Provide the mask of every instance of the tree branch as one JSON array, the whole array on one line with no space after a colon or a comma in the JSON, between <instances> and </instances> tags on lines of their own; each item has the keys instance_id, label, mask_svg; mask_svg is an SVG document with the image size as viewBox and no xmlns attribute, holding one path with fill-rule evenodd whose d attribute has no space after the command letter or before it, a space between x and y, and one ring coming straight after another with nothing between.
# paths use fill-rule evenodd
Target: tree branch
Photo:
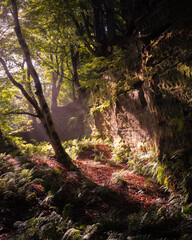
<instances>
[{"instance_id":1,"label":"tree branch","mask_svg":"<svg viewBox=\"0 0 192 240\"><path fill-rule=\"evenodd\" d=\"M19 88L25 97L32 105L36 110L39 116L40 113L41 115L41 110L40 110L38 105L37 104L37 103L27 92L22 85L23 84L21 84L14 79L11 73L10 73L4 60L1 56L0 58L0 62L2 65L4 69L7 76L14 85Z\"/></svg>"},{"instance_id":2,"label":"tree branch","mask_svg":"<svg viewBox=\"0 0 192 240\"><path fill-rule=\"evenodd\" d=\"M11 114L16 115L29 115L30 116L39 118L39 116L35 114L23 111L10 111L12 112L2 113L0 114L2 115L6 115L4 116L9 115L13 115Z\"/></svg>"},{"instance_id":3,"label":"tree branch","mask_svg":"<svg viewBox=\"0 0 192 240\"><path fill-rule=\"evenodd\" d=\"M79 34L83 39L85 46L90 52L96 56L98 56L98 54L96 50L96 48L95 50L87 40L85 36L82 28L76 19L74 15L73 15L71 16L74 23L76 25L77 31ZM93 43L92 44L93 46Z\"/></svg>"},{"instance_id":4,"label":"tree branch","mask_svg":"<svg viewBox=\"0 0 192 240\"><path fill-rule=\"evenodd\" d=\"M37 55L51 70L54 70L52 71L58 74L59 77L60 75L60 77L72 82L73 80L67 77L63 74L59 73L57 70L56 71L52 65L48 63L49 62L44 59L38 54ZM72 73L69 68L68 66L68 69L71 73L72 75Z\"/></svg>"}]
</instances>

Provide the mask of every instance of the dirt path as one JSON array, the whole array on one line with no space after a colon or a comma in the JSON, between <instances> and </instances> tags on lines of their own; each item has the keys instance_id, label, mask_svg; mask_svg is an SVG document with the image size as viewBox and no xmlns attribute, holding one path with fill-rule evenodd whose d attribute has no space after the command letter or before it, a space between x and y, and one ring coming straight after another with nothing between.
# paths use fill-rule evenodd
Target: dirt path
<instances>
[{"instance_id":1,"label":"dirt path","mask_svg":"<svg viewBox=\"0 0 192 240\"><path fill-rule=\"evenodd\" d=\"M33 169L36 169L42 166L42 168L47 166L54 169L60 169L62 177L62 181L65 187L64 197L54 203L57 208L61 210L66 203L71 203L73 206L73 221L76 222L80 221L84 224L92 224L99 221L103 218L108 220L108 216L112 216L113 211L117 212L122 211L122 216L126 217L131 214L137 213L144 208L148 211L150 207L154 204L160 207L168 203L167 198L168 197L162 190L159 185L153 183L146 178L135 174L129 171L126 164L117 164L111 160L111 153L110 148L102 144L99 144L95 146L89 145L88 147L84 147L78 157L74 162L80 169L87 179L79 180L74 172L67 171L54 157L43 154L33 154L30 159L25 159L25 157L14 157L8 156L3 159L13 165L15 170L22 171L22 164L28 162L28 164L32 164ZM13 227L5 225L10 219L11 223L18 221L18 215L14 213L14 206L11 208L1 205L0 212L7 211L3 216L6 220L6 222L0 222L0 228L8 231L0 235L0 239L6 239L10 234L14 234ZM38 195L43 196L44 192L41 184L35 184L33 182L31 186ZM45 210L40 199L31 206L35 209L41 209L42 213ZM23 212L21 211L19 220L23 218L24 219L28 218L27 212ZM87 181L87 186L84 181Z\"/></svg>"},{"instance_id":2,"label":"dirt path","mask_svg":"<svg viewBox=\"0 0 192 240\"><path fill-rule=\"evenodd\" d=\"M102 144L96 146L97 150L98 157L94 154L95 148L83 148L83 150L79 157L75 161L75 163L81 170L85 175L88 178L95 183L100 186L106 186L113 190L119 194L123 194L124 198L135 203L139 203L145 207L147 207L155 203L160 206L167 204L167 196L162 190L159 185L153 183L146 178L135 174L129 171L126 164L115 164L111 160L111 156L110 149L106 146ZM100 160L99 156L103 156Z\"/></svg>"},{"instance_id":3,"label":"dirt path","mask_svg":"<svg viewBox=\"0 0 192 240\"><path fill-rule=\"evenodd\" d=\"M137 205L141 205L141 207L149 207L154 204L161 206L167 204L167 194L161 189L159 185L152 182L143 176L137 175L129 171L126 164L115 164L111 159L111 153L109 147L102 144L98 144L97 146L84 147L78 158L74 162L81 170L84 175L98 186L106 187L114 191L119 195L123 196L124 199ZM78 179L71 174L60 164L53 158L46 155L34 155L31 160L38 165L45 164L52 168L58 168L62 170L64 176L69 176L66 178L75 184L78 184ZM16 170L19 166L16 160L10 157L9 162L14 163Z\"/></svg>"}]
</instances>

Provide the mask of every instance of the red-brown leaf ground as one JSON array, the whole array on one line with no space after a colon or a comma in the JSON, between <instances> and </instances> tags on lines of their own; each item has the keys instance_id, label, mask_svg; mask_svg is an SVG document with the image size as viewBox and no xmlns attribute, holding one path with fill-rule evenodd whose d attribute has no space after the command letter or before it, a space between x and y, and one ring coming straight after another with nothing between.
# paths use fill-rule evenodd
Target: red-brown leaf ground
<instances>
[{"instance_id":1,"label":"red-brown leaf ground","mask_svg":"<svg viewBox=\"0 0 192 240\"><path fill-rule=\"evenodd\" d=\"M123 209L125 215L136 212L143 208L149 208L154 204L160 207L167 204L167 194L163 192L160 186L150 181L144 177L130 172L126 164L116 164L111 159L111 151L109 147L103 144L99 144L95 146L89 145L88 147L84 147L76 160L74 160L74 164L79 167L80 170L83 174L92 184L86 193L85 202L92 195L93 203L78 206L76 207L74 216L78 221L81 216L83 223L92 223L103 216L103 214L108 214L111 209ZM61 171L63 178L63 183L67 183L68 188L67 192L69 193L74 190L83 189L83 182L72 172L67 171L60 163L58 163L54 157L43 154L37 154L32 156L30 160L34 163L36 168L43 165L56 169L57 167ZM116 194L116 198L114 199L109 196L108 197L101 194L97 194L95 190L99 186L103 191L110 190L111 192ZM17 171L20 167L20 164L17 158L9 157L6 159L13 165ZM41 184L34 184L33 188L35 192L43 192ZM6 239L6 234L0 236L2 239ZM63 202L57 202L58 206L61 204L63 208Z\"/></svg>"},{"instance_id":2,"label":"red-brown leaf ground","mask_svg":"<svg viewBox=\"0 0 192 240\"><path fill-rule=\"evenodd\" d=\"M146 178L142 176L133 173L129 171L126 164L115 164L111 159L111 152L109 147L103 144L99 144L95 146L84 147L76 160L74 160L74 164L79 167L81 171L86 177L99 186L107 187L119 194L123 195L125 199L133 202L134 203L142 205L142 207L149 207L155 203L160 206L167 204L167 194L163 191L159 185L154 183L150 181ZM73 174L69 172L59 163L52 157L42 154L37 155L33 155L32 161L38 165L47 164L51 168L58 168L62 171L64 178L64 182L66 179L73 182L73 184L78 184L78 180ZM8 161L14 164L17 169L18 167L18 162L14 158L10 158ZM98 156L96 161L94 160L94 156ZM100 155L104 156L100 159L99 157ZM118 177L120 179L118 182Z\"/></svg>"},{"instance_id":3,"label":"red-brown leaf ground","mask_svg":"<svg viewBox=\"0 0 192 240\"><path fill-rule=\"evenodd\" d=\"M146 178L133 173L129 171L126 164L114 164L114 161L111 167L111 153L109 147L102 144L98 144L96 148L97 148L98 156L103 153L105 160L101 159L94 161L93 154L94 149L90 147L91 148L84 148L82 153L80 155L75 161L75 163L81 170L85 175L88 178L98 185L102 186L106 186L113 190L119 194L123 194L126 199L135 203L139 203L145 207L149 207L151 205L155 203L160 206L166 204L167 204L167 194L164 193L160 187L160 186L150 181ZM120 179L118 182L118 175L120 175Z\"/></svg>"}]
</instances>

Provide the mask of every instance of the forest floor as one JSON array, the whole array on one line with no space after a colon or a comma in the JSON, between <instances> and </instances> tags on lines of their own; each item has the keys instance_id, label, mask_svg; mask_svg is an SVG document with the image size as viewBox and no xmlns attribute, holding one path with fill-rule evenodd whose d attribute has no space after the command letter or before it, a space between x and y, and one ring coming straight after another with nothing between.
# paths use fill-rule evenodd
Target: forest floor
<instances>
[{"instance_id":1,"label":"forest floor","mask_svg":"<svg viewBox=\"0 0 192 240\"><path fill-rule=\"evenodd\" d=\"M82 224L92 224L96 222L104 216L105 217L114 211L121 211L121 216L127 217L126 216L132 213L137 213L143 209L146 211L154 206L159 207L166 206L168 203L168 194L163 191L160 186L156 184L144 177L135 174L129 170L126 164L117 164L111 160L111 151L109 147L103 144L98 144L95 146L83 147L76 160L74 160L74 164L79 167L84 176L86 177L87 181L86 183L79 180L75 172L69 172L51 156L40 154L33 155L30 160L33 164L33 169L46 166L52 169L59 169L62 176L62 181L65 186L65 197L56 197L52 204L62 211L65 204L72 203L73 207L73 221L77 221ZM9 210L5 210L2 204L6 202L1 200L0 212L1 218L3 215L3 220L0 224L1 230L0 234L0 239L7 239L11 235L6 233L6 231L11 233L15 231L15 229L10 229L14 226L14 222L26 220L30 216L30 212L23 213L21 208L18 207L21 211L14 214L12 209L18 206L11 205ZM6 157L6 161L12 164L17 172L21 167L21 161L16 157ZM33 184L33 190L40 195L43 194L43 186L40 184ZM38 199L36 202L36 208L42 208L42 202ZM73 204L74 192L76 192L76 198L79 198L79 201L75 200ZM45 205L41 211L45 211L46 207ZM7 216L6 220L6 212L10 213ZM97 239L106 239L104 238L94 238ZM22 209L26 211L26 207ZM9 223L9 226L5 223Z\"/></svg>"},{"instance_id":2,"label":"forest floor","mask_svg":"<svg viewBox=\"0 0 192 240\"><path fill-rule=\"evenodd\" d=\"M81 170L85 175L88 178L96 184L100 186L107 187L114 191L118 194L123 196L126 200L142 207L149 207L154 204L161 206L167 204L167 199L168 195L162 190L160 186L152 182L148 179L142 176L134 174L133 172L129 171L127 164L117 164L111 160L111 152L108 146L99 143L96 147L98 152L98 156L104 156L104 159L97 158L95 161L95 157L93 153L94 149L90 147L88 148L84 148L82 152L79 156L75 161L75 163Z\"/></svg>"},{"instance_id":3,"label":"forest floor","mask_svg":"<svg viewBox=\"0 0 192 240\"><path fill-rule=\"evenodd\" d=\"M154 183L146 177L135 174L129 170L127 164L118 164L111 160L111 151L109 147L103 144L97 144L97 146L84 147L75 161L74 159L74 164L79 168L85 177L93 183L104 188L108 188L114 192L122 198L140 209L141 208L146 208L150 207L154 204L161 206L168 204L168 194L162 189L160 185ZM43 156L43 159L37 155L31 160L39 164L44 163L53 168L58 168L64 172L66 172L66 169L54 159L47 156ZM96 148L97 154L94 153ZM75 180L78 181L78 179Z\"/></svg>"}]
</instances>

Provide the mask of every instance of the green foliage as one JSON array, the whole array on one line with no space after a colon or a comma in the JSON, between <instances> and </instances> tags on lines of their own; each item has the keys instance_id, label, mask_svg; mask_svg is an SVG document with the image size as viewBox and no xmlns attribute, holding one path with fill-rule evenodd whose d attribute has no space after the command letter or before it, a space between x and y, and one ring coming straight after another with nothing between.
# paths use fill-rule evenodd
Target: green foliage
<instances>
[{"instance_id":1,"label":"green foliage","mask_svg":"<svg viewBox=\"0 0 192 240\"><path fill-rule=\"evenodd\" d=\"M97 111L101 113L102 115L104 112L105 111L111 106L110 100L107 100L105 101L101 104L97 106L93 106L90 111L90 115L93 116L96 111L97 113Z\"/></svg>"},{"instance_id":2,"label":"green foliage","mask_svg":"<svg viewBox=\"0 0 192 240\"><path fill-rule=\"evenodd\" d=\"M163 239L167 239L166 237L162 237L163 233L162 235L161 229L164 233L168 230L169 232L167 223L168 223L170 219L168 220L167 216L163 213L161 213L154 208L155 209L148 210L148 212L142 211L132 214L128 215L126 218L122 218L122 212L112 211L107 215L103 215L100 221L100 226L98 230L102 231L104 228L108 236L108 237L104 238L109 240L116 239L123 239L121 240L128 239L136 239L140 240L145 239L150 239L150 240L154 239L158 240ZM153 233L153 227L154 229L159 228L159 233L158 233L154 231ZM174 232L173 235L174 237Z\"/></svg>"},{"instance_id":3,"label":"green foliage","mask_svg":"<svg viewBox=\"0 0 192 240\"><path fill-rule=\"evenodd\" d=\"M62 235L67 223L64 220L61 215L60 215L54 211L46 213L47 212L42 212L41 214L36 217L34 217L24 222L16 222L15 225L18 229L20 233L15 239L22 240L26 239L33 240L37 239L40 240L47 239L52 240L57 239L61 239Z\"/></svg>"},{"instance_id":4,"label":"green foliage","mask_svg":"<svg viewBox=\"0 0 192 240\"><path fill-rule=\"evenodd\" d=\"M115 139L112 144L111 149L112 147L112 160L118 163L126 163L128 161L130 152L130 148L123 140L119 139Z\"/></svg>"},{"instance_id":5,"label":"green foliage","mask_svg":"<svg viewBox=\"0 0 192 240\"><path fill-rule=\"evenodd\" d=\"M65 240L76 239L80 239L80 232L81 234L80 230L73 228L71 228L67 230L62 239Z\"/></svg>"},{"instance_id":6,"label":"green foliage","mask_svg":"<svg viewBox=\"0 0 192 240\"><path fill-rule=\"evenodd\" d=\"M51 168L44 164L40 166L35 166L35 164L29 164L31 160L23 156L15 158L19 163L17 169L7 162L9 156L1 155L0 168L1 175L0 180L0 191L1 199L9 206L15 207L21 205L33 210L31 214L24 219L16 219L14 226L17 230L17 234L13 237L18 240L31 239L73 239L92 239L96 238L105 239L158 239L169 239L164 236L171 234L177 239L185 239L185 237L190 235L191 217L192 209L187 197L180 193L171 197L169 206L160 208L155 206L151 209L143 209L143 211L135 213L124 214L124 210L118 207L119 196L105 186L95 186L90 180L84 181L76 188L68 185L68 178L64 178L61 170ZM84 209L90 209L99 207L98 199L102 199L112 202L116 202L115 207L103 213L100 218L96 218L91 224L81 219L81 213L74 223L72 219ZM146 155L146 146L145 146L142 153L145 157L135 153L135 157L134 161L138 164L146 165L146 159L152 164L148 166L142 171L149 175L153 173L155 178L164 179L164 170L155 170L157 166L155 158L155 153L151 150L150 154ZM71 147L76 146L77 150L85 148L90 149L91 146L97 156L99 149L93 147L96 140L85 139L82 141L71 141ZM124 175L126 172L122 170L112 176L111 182L114 183L124 184ZM173 156L174 159L182 157L179 152ZM128 160L134 157L130 150ZM179 231L184 228L183 232Z\"/></svg>"},{"instance_id":7,"label":"green foliage","mask_svg":"<svg viewBox=\"0 0 192 240\"><path fill-rule=\"evenodd\" d=\"M94 136L95 137L89 138L83 138L82 140L78 140L76 139L67 141L62 144L63 146L66 150L69 155L72 159L77 159L80 154L82 153L83 149L88 149L90 148L92 152L92 158L95 158L96 161L100 159L103 160L105 159L102 153L99 152L96 146L101 143L103 144L104 142L106 145L110 145L108 143L108 139L106 140L105 141L100 138L98 138Z\"/></svg>"},{"instance_id":8,"label":"green foliage","mask_svg":"<svg viewBox=\"0 0 192 240\"><path fill-rule=\"evenodd\" d=\"M140 145L140 150L138 149L133 149L130 151L130 155L129 155L127 164L130 169L136 173L146 176L147 176L161 185L163 185L165 189L173 189L172 183L174 176L169 170L167 165L166 164L159 161L158 158L157 153L152 149L148 149L146 153L147 146L146 146L141 147Z\"/></svg>"},{"instance_id":9,"label":"green foliage","mask_svg":"<svg viewBox=\"0 0 192 240\"><path fill-rule=\"evenodd\" d=\"M113 209L107 214L103 214L99 222L100 224L100 231L106 230L104 231L109 232L111 231L109 230L117 231L123 228L127 222L126 223L126 219L123 219L121 218L122 216L120 211L117 211Z\"/></svg>"},{"instance_id":10,"label":"green foliage","mask_svg":"<svg viewBox=\"0 0 192 240\"><path fill-rule=\"evenodd\" d=\"M7 161L7 159L10 157L5 155L5 154L0 154L0 175L1 175L7 172L11 171L11 172L13 171L13 167L12 164Z\"/></svg>"},{"instance_id":11,"label":"green foliage","mask_svg":"<svg viewBox=\"0 0 192 240\"><path fill-rule=\"evenodd\" d=\"M36 198L36 194L34 191L33 185L41 183L41 179L32 179L32 174L33 170L25 169L21 169L23 170L19 170L12 172L7 172L1 175L0 182L0 194L2 198L10 204L13 205L18 202L26 204L31 201L34 201Z\"/></svg>"},{"instance_id":12,"label":"green foliage","mask_svg":"<svg viewBox=\"0 0 192 240\"><path fill-rule=\"evenodd\" d=\"M105 162L106 160L105 155L104 157L104 153L101 152L101 154L96 147L94 147L93 152L94 153L90 156L94 158L92 159L96 162Z\"/></svg>"},{"instance_id":13,"label":"green foliage","mask_svg":"<svg viewBox=\"0 0 192 240\"><path fill-rule=\"evenodd\" d=\"M28 143L22 139L23 138L13 136L9 136L9 137L14 144L18 148L14 153L14 150L12 154L17 155L21 155L30 156L34 154L52 154L54 153L52 147L50 143L46 142L42 142L38 143L34 141L34 143Z\"/></svg>"},{"instance_id":14,"label":"green foliage","mask_svg":"<svg viewBox=\"0 0 192 240\"><path fill-rule=\"evenodd\" d=\"M22 110L22 105L20 100L15 99L15 95L18 96L19 96L19 94L18 90L10 84L7 80L8 79L0 79L0 127L4 134L9 134L17 129L18 129L18 125L20 126L22 122L27 122L26 118L21 116L21 115L14 114L14 113L23 111Z\"/></svg>"},{"instance_id":15,"label":"green foliage","mask_svg":"<svg viewBox=\"0 0 192 240\"><path fill-rule=\"evenodd\" d=\"M152 150L147 152L146 151L132 150L127 162L129 168L136 173L146 176L152 180L162 185L162 188L171 192L171 196L169 200L169 203L171 207L173 215L177 213L177 216L181 216L185 212L191 212L189 205L191 201L191 191L192 171L191 162L185 162L185 150L181 149L173 153L171 157L164 156L163 160L159 160L156 152Z\"/></svg>"},{"instance_id":16,"label":"green foliage","mask_svg":"<svg viewBox=\"0 0 192 240\"><path fill-rule=\"evenodd\" d=\"M33 177L37 178L41 178L42 180L42 185L47 193L46 199L44 199L45 204L51 201L51 200L56 193L60 188L62 184L62 175L60 170L56 168L56 169L49 168L49 167L45 165L34 169L33 172Z\"/></svg>"},{"instance_id":17,"label":"green foliage","mask_svg":"<svg viewBox=\"0 0 192 240\"><path fill-rule=\"evenodd\" d=\"M88 191L95 186L90 180L86 181L77 189L67 186L68 178L64 179L60 169L51 169L45 164L37 167L25 158L37 153L41 157L40 153L53 154L52 149L48 143L34 144L28 144L17 137L12 139L20 149L15 151L15 155L24 155L23 159L18 157L19 164L14 167L8 161L9 156L0 155L0 191L1 201L16 207L21 204L32 206L36 203L38 209L32 218L24 219L15 223L18 230L17 239L94 239L94 233L108 240L117 239L164 239L165 228L169 211L173 218L191 217L191 209L190 200L192 176L192 167L190 162L185 163L182 149L176 152L169 157L164 157L160 162L153 150L146 151L146 145L139 151L133 152L127 144L118 138L112 145L112 161L119 163L127 163L130 169L138 173L146 175L171 191L178 191L170 197L170 210L162 209L131 214L126 217L120 211L114 210L103 214L100 220L96 219L94 224L87 225L81 223L82 219L77 223L73 224L71 219L78 206L90 206L97 203L97 197L91 196L90 192L99 197L104 196L111 200L114 196L105 188L97 187L92 192ZM91 116L98 112L102 115L110 108L117 95L128 92L133 84L141 79L139 74L131 71L132 53L126 50L127 46L113 46L112 53L105 56L93 57L92 53L99 47L95 38L91 1L25 0L27 1L17 1L19 8L19 15L24 36L29 46L33 60L38 71L43 87L44 93L50 105L50 98L53 85L53 74L57 74L57 79L62 78L58 100L59 104L64 104L73 99L73 94L76 95L79 88L73 89L73 78L74 70L72 66L72 55L70 49L72 45L79 54L79 60L77 68L80 86L91 91ZM191 66L184 64L183 46L173 47L167 44L162 44L161 39L167 39L172 38L172 32L153 41L150 46L152 52L144 56L153 62L153 67L142 67L144 78L148 81L150 76L158 74L160 78L159 89L166 97L168 93L174 94L182 101L191 104L190 88L191 84ZM34 91L34 86L27 77L27 72L23 65L23 55L15 39L15 34L12 30L12 21L9 1L1 1L0 6L1 34L0 41L0 53L12 68L14 78L26 88L29 84L31 88L31 95ZM22 122L28 123L28 118L15 117L11 112L17 109L21 114L21 109L28 110L28 106L19 92L9 84L6 78L2 74L0 92L0 129L7 134L21 130ZM95 132L95 138L86 142L75 140L63 144L72 159L76 159L85 147L93 153L91 157L96 161L105 160L104 155L99 153L96 144L101 133ZM114 0L116 35L121 36L125 31L126 19L122 14L122 8L121 1ZM176 239L188 237L190 233L191 221L183 221L181 226L174 226L173 235ZM186 118L173 117L169 123L177 128L180 133L184 129ZM124 176L125 172L123 170L112 175L111 182L125 185ZM155 237L155 233L160 225L163 234ZM176 93L183 89L185 93L181 96ZM76 120L74 116L70 122L76 124ZM103 9L106 10L106 1L103 1ZM34 190L37 183L41 190ZM185 228L183 236L178 232ZM175 67L175 52L178 57ZM105 11L104 18L108 15Z\"/></svg>"},{"instance_id":18,"label":"green foliage","mask_svg":"<svg viewBox=\"0 0 192 240\"><path fill-rule=\"evenodd\" d=\"M127 173L127 171L125 170L120 170L120 171L113 173L111 177L111 183L114 184L118 183L122 185L122 186L126 186L128 184L124 181L124 177Z\"/></svg>"},{"instance_id":19,"label":"green foliage","mask_svg":"<svg viewBox=\"0 0 192 240\"><path fill-rule=\"evenodd\" d=\"M70 140L66 142L65 142L62 144L66 151L73 160L76 159L77 159L78 155L81 153L82 149L83 146L81 142L80 142L76 139L72 140Z\"/></svg>"},{"instance_id":20,"label":"green foliage","mask_svg":"<svg viewBox=\"0 0 192 240\"><path fill-rule=\"evenodd\" d=\"M171 124L176 126L178 131L181 132L183 130L184 126L184 124L185 118L173 118L173 120L172 118L170 122Z\"/></svg>"},{"instance_id":21,"label":"green foliage","mask_svg":"<svg viewBox=\"0 0 192 240\"><path fill-rule=\"evenodd\" d=\"M91 116L94 112L99 111L102 113L108 109L111 106L112 102L116 100L118 94L126 92L130 90L130 87L139 79L132 72L128 72L127 68L128 60L128 54L127 50L123 50L118 47L114 47L113 53L107 57L96 57L89 59L82 70L80 77L81 83L86 89L90 89L92 94L91 95L90 103L92 107L91 110Z\"/></svg>"}]
</instances>

